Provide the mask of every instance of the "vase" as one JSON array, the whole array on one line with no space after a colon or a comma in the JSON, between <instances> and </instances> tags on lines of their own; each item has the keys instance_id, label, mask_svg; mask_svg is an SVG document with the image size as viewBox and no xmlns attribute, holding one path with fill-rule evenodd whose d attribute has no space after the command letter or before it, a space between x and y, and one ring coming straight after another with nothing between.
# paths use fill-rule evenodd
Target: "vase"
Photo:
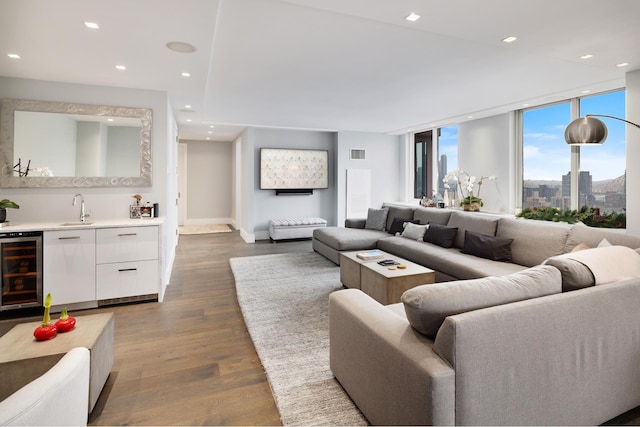
<instances>
[{"instance_id":1,"label":"vase","mask_svg":"<svg viewBox=\"0 0 640 427\"><path fill-rule=\"evenodd\" d=\"M480 211L480 206L481 208L480 202L471 202L467 203L463 203L463 210L466 211Z\"/></svg>"}]
</instances>

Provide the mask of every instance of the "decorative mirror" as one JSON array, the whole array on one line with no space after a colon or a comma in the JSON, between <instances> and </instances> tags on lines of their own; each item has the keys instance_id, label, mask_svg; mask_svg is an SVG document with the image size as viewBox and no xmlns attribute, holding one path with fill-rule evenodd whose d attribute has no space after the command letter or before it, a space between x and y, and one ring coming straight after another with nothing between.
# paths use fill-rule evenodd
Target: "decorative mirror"
<instances>
[{"instance_id":1,"label":"decorative mirror","mask_svg":"<svg viewBox=\"0 0 640 427\"><path fill-rule=\"evenodd\" d=\"M152 163L151 158L152 109L9 99L3 99L0 109L0 184L5 188L28 187L108 187L151 186Z\"/></svg>"}]
</instances>

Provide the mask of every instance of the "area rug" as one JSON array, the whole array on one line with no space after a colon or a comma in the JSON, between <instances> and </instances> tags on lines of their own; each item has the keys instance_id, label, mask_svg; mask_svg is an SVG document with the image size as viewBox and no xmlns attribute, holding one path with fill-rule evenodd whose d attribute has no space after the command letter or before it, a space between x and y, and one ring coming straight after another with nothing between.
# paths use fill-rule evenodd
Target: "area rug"
<instances>
[{"instance_id":1,"label":"area rug","mask_svg":"<svg viewBox=\"0 0 640 427\"><path fill-rule=\"evenodd\" d=\"M229 259L235 280L238 299L248 329L266 373L284 425L368 425L366 420L335 379L329 367L328 300L329 294L342 288L339 277L339 268L327 259L313 252L269 255Z\"/></svg>"},{"instance_id":2,"label":"area rug","mask_svg":"<svg viewBox=\"0 0 640 427\"><path fill-rule=\"evenodd\" d=\"M180 226L179 227L179 234L184 235L200 234L217 233L222 233L231 232L232 230L228 225L224 224L211 224L209 225Z\"/></svg>"}]
</instances>

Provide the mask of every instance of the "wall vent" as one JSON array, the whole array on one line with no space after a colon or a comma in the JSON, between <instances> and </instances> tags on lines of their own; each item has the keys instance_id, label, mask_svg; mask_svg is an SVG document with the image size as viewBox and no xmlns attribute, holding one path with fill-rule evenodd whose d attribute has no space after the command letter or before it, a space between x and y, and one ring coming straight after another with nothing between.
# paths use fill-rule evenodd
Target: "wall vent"
<instances>
[{"instance_id":1,"label":"wall vent","mask_svg":"<svg viewBox=\"0 0 640 427\"><path fill-rule=\"evenodd\" d=\"M366 157L366 153L364 149L351 149L350 152L350 159L353 160L364 160Z\"/></svg>"}]
</instances>

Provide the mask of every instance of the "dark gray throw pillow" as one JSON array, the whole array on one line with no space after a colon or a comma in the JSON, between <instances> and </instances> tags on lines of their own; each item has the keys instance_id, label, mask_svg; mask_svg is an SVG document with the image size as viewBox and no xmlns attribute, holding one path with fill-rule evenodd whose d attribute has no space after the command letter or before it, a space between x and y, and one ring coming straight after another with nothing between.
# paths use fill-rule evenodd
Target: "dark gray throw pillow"
<instances>
[{"instance_id":1,"label":"dark gray throw pillow","mask_svg":"<svg viewBox=\"0 0 640 427\"><path fill-rule=\"evenodd\" d=\"M429 228L427 229L423 238L424 242L432 243L445 248L451 248L453 245L458 231L458 227L449 227L436 224L429 224Z\"/></svg>"},{"instance_id":2,"label":"dark gray throw pillow","mask_svg":"<svg viewBox=\"0 0 640 427\"><path fill-rule=\"evenodd\" d=\"M479 257L497 261L511 262L511 244L514 240L510 238L495 237L466 230L464 244L461 252Z\"/></svg>"},{"instance_id":3,"label":"dark gray throw pillow","mask_svg":"<svg viewBox=\"0 0 640 427\"><path fill-rule=\"evenodd\" d=\"M394 218L392 223L389 229L388 228L388 233L395 235L397 233L402 233L404 230L404 223L409 222L415 224L419 224L419 220L409 220L401 218Z\"/></svg>"},{"instance_id":4,"label":"dark gray throw pillow","mask_svg":"<svg viewBox=\"0 0 640 427\"><path fill-rule=\"evenodd\" d=\"M389 209L390 208L386 207L381 209L375 209L369 208L365 226L366 229L371 229L375 230L384 231L386 226L386 222Z\"/></svg>"}]
</instances>

